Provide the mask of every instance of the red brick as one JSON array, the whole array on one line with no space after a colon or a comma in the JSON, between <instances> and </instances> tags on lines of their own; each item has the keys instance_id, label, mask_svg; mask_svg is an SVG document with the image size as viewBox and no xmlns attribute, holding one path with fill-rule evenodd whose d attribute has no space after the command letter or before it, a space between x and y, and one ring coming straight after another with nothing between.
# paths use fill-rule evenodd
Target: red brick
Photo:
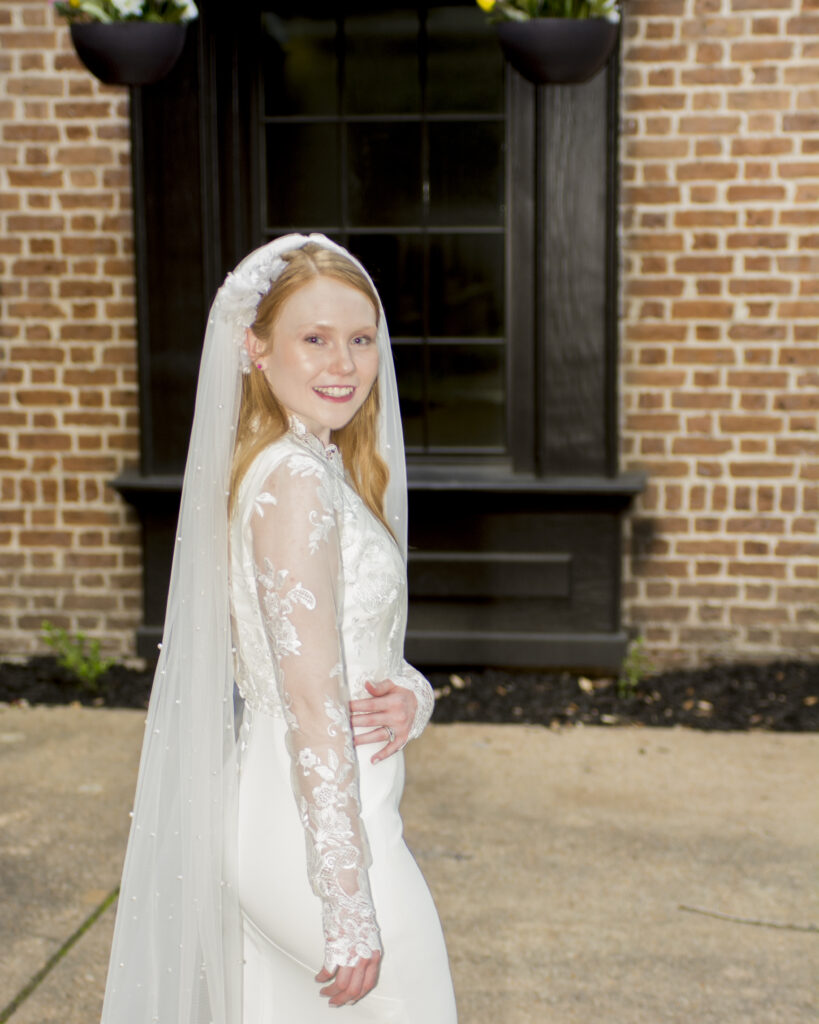
<instances>
[{"instance_id":1,"label":"red brick","mask_svg":"<svg viewBox=\"0 0 819 1024\"><path fill-rule=\"evenodd\" d=\"M625 52L625 60L628 65L643 62L662 65L671 62L675 63L684 61L687 53L687 46L678 44L666 46L649 46L645 45L628 47Z\"/></svg>"},{"instance_id":2,"label":"red brick","mask_svg":"<svg viewBox=\"0 0 819 1024\"><path fill-rule=\"evenodd\" d=\"M742 80L742 72L736 68L711 67L706 66L692 69L685 68L681 72L680 79L681 85L739 85ZM721 58L721 50L714 59L718 62ZM698 53L705 50L704 46L699 46Z\"/></svg>"},{"instance_id":3,"label":"red brick","mask_svg":"<svg viewBox=\"0 0 819 1024\"><path fill-rule=\"evenodd\" d=\"M23 530L18 533L18 543L22 548L40 547L51 548L55 547L68 548L73 542L73 533L69 531L49 531Z\"/></svg>"},{"instance_id":4,"label":"red brick","mask_svg":"<svg viewBox=\"0 0 819 1024\"><path fill-rule=\"evenodd\" d=\"M6 50L23 50L46 51L54 49L57 36L53 30L45 31L13 31L3 28L0 32L0 46Z\"/></svg>"},{"instance_id":5,"label":"red brick","mask_svg":"<svg viewBox=\"0 0 819 1024\"><path fill-rule=\"evenodd\" d=\"M747 462L731 462L729 466L731 475L740 478L774 478L789 477L793 475L793 467L779 462L769 462L749 461Z\"/></svg>"},{"instance_id":6,"label":"red brick","mask_svg":"<svg viewBox=\"0 0 819 1024\"><path fill-rule=\"evenodd\" d=\"M701 300L683 300L671 303L671 315L676 319L727 319L731 317L734 311L734 304L730 302L724 302Z\"/></svg>"},{"instance_id":7,"label":"red brick","mask_svg":"<svg viewBox=\"0 0 819 1024\"><path fill-rule=\"evenodd\" d=\"M679 181L708 180L726 180L736 177L740 166L735 162L702 161L691 163L681 163L676 165L676 176Z\"/></svg>"},{"instance_id":8,"label":"red brick","mask_svg":"<svg viewBox=\"0 0 819 1024\"><path fill-rule=\"evenodd\" d=\"M706 226L717 227L732 226L737 223L737 216L735 212L723 210L706 210L683 210L675 213L675 225L682 227ZM696 257L700 259L718 259L715 257Z\"/></svg>"},{"instance_id":9,"label":"red brick","mask_svg":"<svg viewBox=\"0 0 819 1024\"><path fill-rule=\"evenodd\" d=\"M682 92L668 93L661 91L654 91L647 94L639 94L631 93L626 96L624 106L625 110L630 112L668 110L680 110L685 108L686 96Z\"/></svg>"},{"instance_id":10,"label":"red brick","mask_svg":"<svg viewBox=\"0 0 819 1024\"><path fill-rule=\"evenodd\" d=\"M793 55L794 45L791 41L781 41L774 43L763 42L743 43L732 43L730 51L730 60L740 62L751 61L756 62L769 60L774 61L786 61Z\"/></svg>"}]
</instances>

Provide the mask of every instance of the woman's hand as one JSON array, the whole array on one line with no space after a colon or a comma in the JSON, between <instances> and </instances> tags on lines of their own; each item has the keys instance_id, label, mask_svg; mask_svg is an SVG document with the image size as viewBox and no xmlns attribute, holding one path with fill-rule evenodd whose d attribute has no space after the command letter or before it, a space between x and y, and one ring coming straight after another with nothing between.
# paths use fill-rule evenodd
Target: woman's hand
<instances>
[{"instance_id":1,"label":"woman's hand","mask_svg":"<svg viewBox=\"0 0 819 1024\"><path fill-rule=\"evenodd\" d=\"M314 980L321 983L331 981L331 983L320 990L320 995L329 997L329 1005L336 1007L354 1003L367 994L377 983L380 965L381 953L376 951L370 958L362 959L353 967L339 967L330 972L324 966Z\"/></svg>"},{"instance_id":2,"label":"woman's hand","mask_svg":"<svg viewBox=\"0 0 819 1024\"><path fill-rule=\"evenodd\" d=\"M355 746L372 743L386 743L371 759L372 763L377 763L402 749L408 741L417 708L417 700L415 694L407 688L396 684L391 680L387 679L377 683L367 682L366 687L371 697L350 701L351 722L354 729L366 728L370 731L354 734ZM392 739L387 729L392 731Z\"/></svg>"}]
</instances>

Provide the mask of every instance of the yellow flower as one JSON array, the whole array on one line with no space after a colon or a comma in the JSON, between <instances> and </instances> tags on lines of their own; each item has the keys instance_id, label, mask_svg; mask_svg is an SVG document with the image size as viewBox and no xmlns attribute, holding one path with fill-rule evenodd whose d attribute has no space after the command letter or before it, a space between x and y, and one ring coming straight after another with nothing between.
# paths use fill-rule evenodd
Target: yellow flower
<instances>
[{"instance_id":1,"label":"yellow flower","mask_svg":"<svg viewBox=\"0 0 819 1024\"><path fill-rule=\"evenodd\" d=\"M492 10L495 5L496 0L476 0L476 1L482 10L488 13Z\"/></svg>"}]
</instances>

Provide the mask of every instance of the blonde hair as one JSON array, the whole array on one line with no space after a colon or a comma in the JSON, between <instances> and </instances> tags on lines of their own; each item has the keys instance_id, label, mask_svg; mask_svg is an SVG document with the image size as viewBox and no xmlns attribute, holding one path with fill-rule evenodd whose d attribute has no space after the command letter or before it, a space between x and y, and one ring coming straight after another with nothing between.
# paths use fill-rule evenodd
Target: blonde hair
<instances>
[{"instance_id":1,"label":"blonde hair","mask_svg":"<svg viewBox=\"0 0 819 1024\"><path fill-rule=\"evenodd\" d=\"M284 304L297 290L318 276L330 277L363 293L372 303L377 317L379 309L379 298L367 277L348 258L310 241L301 248L288 251L281 258L288 264L261 300L251 330L268 352L272 341L273 328ZM339 449L354 488L367 506L391 533L384 514L384 500L389 474L386 464L377 451L377 424L380 398L377 379L362 406L347 425L331 434L331 439ZM229 512L233 514L241 482L256 456L288 430L288 415L262 373L253 372L243 375L241 400L230 480Z\"/></svg>"}]
</instances>

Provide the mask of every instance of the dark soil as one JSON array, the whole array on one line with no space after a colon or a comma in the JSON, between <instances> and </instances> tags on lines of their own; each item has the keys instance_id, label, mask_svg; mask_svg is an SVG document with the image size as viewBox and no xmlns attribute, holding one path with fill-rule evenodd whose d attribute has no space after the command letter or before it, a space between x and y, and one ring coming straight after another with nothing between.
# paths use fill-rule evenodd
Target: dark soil
<instances>
[{"instance_id":1,"label":"dark soil","mask_svg":"<svg viewBox=\"0 0 819 1024\"><path fill-rule=\"evenodd\" d=\"M756 729L783 731L819 731L819 663L780 662L767 665L723 665L697 670L670 671L643 679L631 692L623 692L615 679L588 679L567 673L537 673L484 669L429 673L437 695L434 722L460 721L539 724L547 726L577 723L604 725L627 724L650 726L684 725L701 729L730 731ZM115 666L101 676L95 689L83 687L49 657L37 657L22 665L0 663L0 703L67 704L74 702L94 706L146 708L153 673Z\"/></svg>"}]
</instances>

